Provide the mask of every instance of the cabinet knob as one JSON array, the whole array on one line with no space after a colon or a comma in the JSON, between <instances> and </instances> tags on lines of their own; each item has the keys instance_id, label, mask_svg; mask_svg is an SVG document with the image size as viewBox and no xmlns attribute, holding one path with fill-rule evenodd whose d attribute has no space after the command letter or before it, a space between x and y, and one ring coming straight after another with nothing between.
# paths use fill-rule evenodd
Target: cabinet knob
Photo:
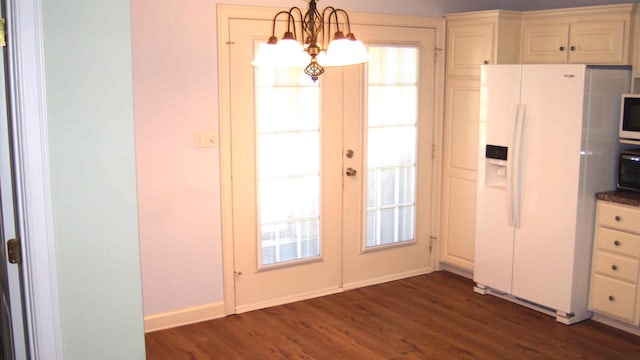
<instances>
[{"instance_id":1,"label":"cabinet knob","mask_svg":"<svg viewBox=\"0 0 640 360\"><path fill-rule=\"evenodd\" d=\"M489 62L488 60L484 60L483 63L484 64L486 65L490 63Z\"/></svg>"},{"instance_id":2,"label":"cabinet knob","mask_svg":"<svg viewBox=\"0 0 640 360\"><path fill-rule=\"evenodd\" d=\"M615 240L614 243L615 246L620 246L621 244L619 240Z\"/></svg>"},{"instance_id":3,"label":"cabinet knob","mask_svg":"<svg viewBox=\"0 0 640 360\"><path fill-rule=\"evenodd\" d=\"M618 222L622 220L621 216L615 216L614 220L615 218L615 222L616 220Z\"/></svg>"},{"instance_id":4,"label":"cabinet knob","mask_svg":"<svg viewBox=\"0 0 640 360\"><path fill-rule=\"evenodd\" d=\"M615 301L615 297L611 295L609 295L608 298L609 301Z\"/></svg>"},{"instance_id":5,"label":"cabinet knob","mask_svg":"<svg viewBox=\"0 0 640 360\"><path fill-rule=\"evenodd\" d=\"M560 46L559 49L559 51L564 51L565 49L565 47L564 46Z\"/></svg>"},{"instance_id":6,"label":"cabinet knob","mask_svg":"<svg viewBox=\"0 0 640 360\"><path fill-rule=\"evenodd\" d=\"M570 49L571 51L575 51L576 49L576 47L575 46L571 46Z\"/></svg>"},{"instance_id":7,"label":"cabinet knob","mask_svg":"<svg viewBox=\"0 0 640 360\"><path fill-rule=\"evenodd\" d=\"M611 268L613 271L617 271L618 269L617 264L616 266L615 264L611 266Z\"/></svg>"}]
</instances>

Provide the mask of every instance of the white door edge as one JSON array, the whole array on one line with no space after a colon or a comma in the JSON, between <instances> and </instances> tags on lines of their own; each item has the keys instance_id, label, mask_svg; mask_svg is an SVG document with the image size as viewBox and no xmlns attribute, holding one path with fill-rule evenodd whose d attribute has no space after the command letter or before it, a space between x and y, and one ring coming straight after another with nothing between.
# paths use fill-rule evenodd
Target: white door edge
<instances>
[{"instance_id":1,"label":"white door edge","mask_svg":"<svg viewBox=\"0 0 640 360\"><path fill-rule=\"evenodd\" d=\"M7 0L7 32L10 103L12 123L15 127L14 142L16 161L16 198L18 205L17 214L20 224L20 237L22 241L24 285L24 298L29 351L32 358L63 359L56 269L49 164L49 152L45 94L43 27L40 0Z\"/></svg>"}]
</instances>

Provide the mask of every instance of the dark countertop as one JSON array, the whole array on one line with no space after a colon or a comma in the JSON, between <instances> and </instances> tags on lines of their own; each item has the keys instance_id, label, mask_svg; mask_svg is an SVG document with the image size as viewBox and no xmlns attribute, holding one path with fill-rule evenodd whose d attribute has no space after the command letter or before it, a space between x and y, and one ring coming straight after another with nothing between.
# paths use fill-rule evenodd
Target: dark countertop
<instances>
[{"instance_id":1,"label":"dark countertop","mask_svg":"<svg viewBox=\"0 0 640 360\"><path fill-rule=\"evenodd\" d=\"M615 190L611 191L596 193L596 199L600 200L622 204L632 206L640 207L640 192L636 192L627 190Z\"/></svg>"}]
</instances>

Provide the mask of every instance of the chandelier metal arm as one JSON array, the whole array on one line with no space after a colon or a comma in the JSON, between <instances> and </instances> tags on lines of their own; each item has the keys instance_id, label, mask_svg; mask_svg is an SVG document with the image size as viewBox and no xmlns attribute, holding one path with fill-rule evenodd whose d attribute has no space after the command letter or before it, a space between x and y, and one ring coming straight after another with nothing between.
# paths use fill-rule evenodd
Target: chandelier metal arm
<instances>
[{"instance_id":1,"label":"chandelier metal arm","mask_svg":"<svg viewBox=\"0 0 640 360\"><path fill-rule=\"evenodd\" d=\"M268 44L273 44L277 43L277 38L275 35L276 23L280 15L287 14L287 21L288 25L287 28L287 32L290 32L290 28L291 16L290 11L279 11L274 17L272 23L272 34L269 40ZM294 23L294 33L295 31L295 21Z\"/></svg>"},{"instance_id":2,"label":"chandelier metal arm","mask_svg":"<svg viewBox=\"0 0 640 360\"><path fill-rule=\"evenodd\" d=\"M315 81L325 71L320 62L329 66L342 66L368 62L368 54L362 42L356 40L351 32L349 15L345 10L328 6L320 12L317 7L317 0L306 0L310 6L305 13L298 7L292 7L287 11L280 11L274 16L272 24L272 33L265 50L260 52L252 64L256 66L276 66L283 64L287 66L299 66L300 55L305 53L309 55L311 59L304 71ZM282 38L280 43L275 35L276 25L281 16L286 16L287 28ZM286 54L286 58L282 58L276 61L264 59L277 59L280 54ZM336 32L332 34L332 22L336 28ZM346 37L343 31L348 31ZM296 21L300 21L299 28Z\"/></svg>"},{"instance_id":3,"label":"chandelier metal arm","mask_svg":"<svg viewBox=\"0 0 640 360\"><path fill-rule=\"evenodd\" d=\"M303 14L301 9L297 7L293 6L295 7L290 8L289 13L288 23L287 25L290 32L290 23L293 23L295 38L298 39L298 35L295 23L296 21L294 14L295 11L297 11L300 19L301 27L301 33L299 34L303 35L304 33L304 23L302 22Z\"/></svg>"},{"instance_id":4,"label":"chandelier metal arm","mask_svg":"<svg viewBox=\"0 0 640 360\"><path fill-rule=\"evenodd\" d=\"M324 8L322 13L323 29L322 35L323 39L323 48L326 49L330 41L331 29L331 17L336 13L336 9L331 6L327 6L329 7ZM337 24L337 16L335 21ZM327 12L330 14L327 16ZM325 27L327 28L325 33Z\"/></svg>"}]
</instances>

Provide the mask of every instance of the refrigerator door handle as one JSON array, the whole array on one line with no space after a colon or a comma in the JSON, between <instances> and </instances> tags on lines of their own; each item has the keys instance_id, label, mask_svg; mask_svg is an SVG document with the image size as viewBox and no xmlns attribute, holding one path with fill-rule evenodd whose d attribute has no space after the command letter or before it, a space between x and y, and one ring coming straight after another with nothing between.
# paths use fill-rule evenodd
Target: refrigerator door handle
<instances>
[{"instance_id":1,"label":"refrigerator door handle","mask_svg":"<svg viewBox=\"0 0 640 360\"><path fill-rule=\"evenodd\" d=\"M514 125L512 134L511 145L511 152L507 158L507 187L506 191L507 197L507 218L509 227L514 227L514 186L513 182L514 176L514 164L515 152L514 147L516 142L516 138L520 108L520 104L515 104L513 111L513 115Z\"/></svg>"},{"instance_id":2,"label":"refrigerator door handle","mask_svg":"<svg viewBox=\"0 0 640 360\"><path fill-rule=\"evenodd\" d=\"M514 146L512 178L512 201L513 221L513 225L516 229L520 227L521 213L521 194L522 164L523 142L525 119L525 104L519 104L515 129L513 148Z\"/></svg>"}]
</instances>

